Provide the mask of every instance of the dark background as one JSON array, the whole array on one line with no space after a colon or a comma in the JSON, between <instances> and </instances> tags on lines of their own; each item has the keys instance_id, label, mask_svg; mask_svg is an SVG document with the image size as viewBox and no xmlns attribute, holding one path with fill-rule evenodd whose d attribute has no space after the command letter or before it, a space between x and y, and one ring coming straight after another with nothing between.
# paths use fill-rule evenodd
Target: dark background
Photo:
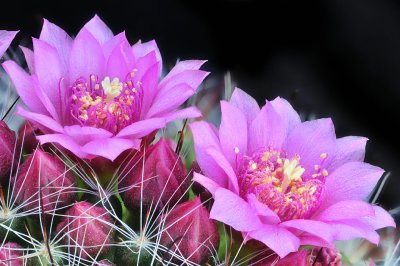
<instances>
[{"instance_id":1,"label":"dark background","mask_svg":"<svg viewBox=\"0 0 400 266\"><path fill-rule=\"evenodd\" d=\"M209 59L205 69L213 72L212 77L222 80L225 72L230 70L237 85L258 99L261 104L265 98L271 99L279 95L290 99L297 109L304 114L320 117L332 117L336 127L338 136L359 135L368 137L370 141L367 151L367 161L393 173L378 201L387 208L400 206L400 168L399 153L400 135L398 130L400 99L400 4L395 0L265 1L261 2L248 0L156 1L93 1L76 1L52 1L52 4L36 1L7 1L7 7L1 2L0 29L21 29L18 40L30 45L29 36L38 37L43 17L61 26L71 34L76 34L81 26L97 12L115 33L125 30L131 41L156 39L166 63L172 66L176 59Z\"/></svg>"}]
</instances>

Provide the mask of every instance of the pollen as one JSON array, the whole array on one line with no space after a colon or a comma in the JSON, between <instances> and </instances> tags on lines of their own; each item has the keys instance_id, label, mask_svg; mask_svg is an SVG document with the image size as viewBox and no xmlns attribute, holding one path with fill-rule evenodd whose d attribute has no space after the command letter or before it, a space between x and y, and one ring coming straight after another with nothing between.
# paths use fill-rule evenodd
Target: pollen
<instances>
[{"instance_id":1,"label":"pollen","mask_svg":"<svg viewBox=\"0 0 400 266\"><path fill-rule=\"evenodd\" d=\"M301 158L298 154L292 157L288 157L284 151L276 150L268 147L256 152L253 156L244 158L243 166L239 172L239 180L240 192L243 197L250 193L254 194L259 201L275 211L282 221L293 219L295 217L299 219L306 218L317 207L322 190L325 174L327 174L326 170L321 171L319 162L310 170L315 172L307 173L301 162Z\"/></svg>"},{"instance_id":2,"label":"pollen","mask_svg":"<svg viewBox=\"0 0 400 266\"><path fill-rule=\"evenodd\" d=\"M82 78L78 79L72 86L70 99L68 109L70 109L72 117L78 121L83 126L89 126L98 128L102 128L117 134L120 130L138 120L139 118L142 95L142 91L133 87L132 84L140 81L132 80L129 74L127 80L121 82L118 77L111 78L107 76L101 81L94 75L89 76L89 83Z\"/></svg>"},{"instance_id":3,"label":"pollen","mask_svg":"<svg viewBox=\"0 0 400 266\"><path fill-rule=\"evenodd\" d=\"M325 159L327 156L327 154L325 153L321 153L320 157L321 159Z\"/></svg>"}]
</instances>

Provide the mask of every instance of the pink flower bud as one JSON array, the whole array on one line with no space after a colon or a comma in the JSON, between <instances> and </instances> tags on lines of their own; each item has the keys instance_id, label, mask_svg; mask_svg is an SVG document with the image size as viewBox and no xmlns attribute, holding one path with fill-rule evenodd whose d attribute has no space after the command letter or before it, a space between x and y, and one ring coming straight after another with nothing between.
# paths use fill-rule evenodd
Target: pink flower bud
<instances>
[{"instance_id":1,"label":"pink flower bud","mask_svg":"<svg viewBox=\"0 0 400 266\"><path fill-rule=\"evenodd\" d=\"M209 212L201 203L200 198L197 197L193 200L185 202L178 205L169 213L164 216L165 222L163 227L165 230L161 237L160 243L167 248L182 256L192 262L197 264L201 264L207 261L212 254L212 251L217 249L219 238L218 230L215 222L209 219ZM172 261L177 261L179 265L179 259L173 257Z\"/></svg>"},{"instance_id":2,"label":"pink flower bud","mask_svg":"<svg viewBox=\"0 0 400 266\"><path fill-rule=\"evenodd\" d=\"M14 195L16 195L16 201L20 204L25 204L24 208L28 210L42 205L44 211L51 211L56 208L60 208L73 202L74 198L74 190L75 178L68 166L63 163L58 157L47 153L39 149L33 152L24 163L20 167L14 190ZM39 197L41 202L39 205Z\"/></svg>"},{"instance_id":3,"label":"pink flower bud","mask_svg":"<svg viewBox=\"0 0 400 266\"><path fill-rule=\"evenodd\" d=\"M21 145L24 151L29 154L33 152L36 148L37 147L39 142L36 138L36 132L40 131L34 127L31 123L27 122L26 122L19 128L18 135L18 143L17 148L18 146L18 153L21 148Z\"/></svg>"},{"instance_id":4,"label":"pink flower bud","mask_svg":"<svg viewBox=\"0 0 400 266\"><path fill-rule=\"evenodd\" d=\"M87 202L78 202L68 210L55 230L59 233L62 232L63 235L62 240L66 245L69 244L78 247L77 254L81 254L82 258L88 258L89 255L95 257L99 254L106 254L110 249L110 244L112 243L114 230L110 225L114 222L111 217L105 209L91 204ZM75 252L74 250L69 252Z\"/></svg>"},{"instance_id":5,"label":"pink flower bud","mask_svg":"<svg viewBox=\"0 0 400 266\"><path fill-rule=\"evenodd\" d=\"M0 246L0 265L11 266L20 266L24 265L24 262L22 258L23 254L22 250L18 250L23 248L19 246L20 245L10 242L2 246Z\"/></svg>"},{"instance_id":6,"label":"pink flower bud","mask_svg":"<svg viewBox=\"0 0 400 266\"><path fill-rule=\"evenodd\" d=\"M1 121L0 122L0 185L4 185L6 184L8 180L8 176L12 167L14 155L14 148L16 140L16 136L14 132L8 128L8 127L5 122Z\"/></svg>"},{"instance_id":7,"label":"pink flower bud","mask_svg":"<svg viewBox=\"0 0 400 266\"><path fill-rule=\"evenodd\" d=\"M125 187L136 186L123 193L124 201L127 207L133 209L141 205L141 201L146 207L151 204L155 205L159 199L158 207L162 207L166 204L172 205L178 202L188 187L187 172L180 158L172 149L168 142L161 138L156 144L136 154L122 166L120 175L121 187ZM143 188L143 198L141 195L141 183ZM143 158L145 158L144 165L143 171Z\"/></svg>"},{"instance_id":8,"label":"pink flower bud","mask_svg":"<svg viewBox=\"0 0 400 266\"><path fill-rule=\"evenodd\" d=\"M310 259L315 266L340 266L341 264L341 256L340 254L336 249L322 248L317 247L312 250L310 255Z\"/></svg>"}]
</instances>

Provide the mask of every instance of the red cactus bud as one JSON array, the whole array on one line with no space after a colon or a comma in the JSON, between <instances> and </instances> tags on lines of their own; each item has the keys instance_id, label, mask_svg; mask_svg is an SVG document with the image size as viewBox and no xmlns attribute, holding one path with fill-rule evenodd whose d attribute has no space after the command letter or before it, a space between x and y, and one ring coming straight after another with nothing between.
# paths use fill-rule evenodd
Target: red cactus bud
<instances>
[{"instance_id":1,"label":"red cactus bud","mask_svg":"<svg viewBox=\"0 0 400 266\"><path fill-rule=\"evenodd\" d=\"M90 256L96 256L99 254L106 254L110 249L109 245L112 243L114 229L109 225L114 222L111 217L105 209L91 204L87 202L78 202L68 210L55 230L59 233L62 232L63 235L62 240L65 244L70 244L79 247L78 254L80 253L83 258L87 258Z\"/></svg>"},{"instance_id":2,"label":"red cactus bud","mask_svg":"<svg viewBox=\"0 0 400 266\"><path fill-rule=\"evenodd\" d=\"M197 197L193 200L185 202L178 205L169 213L162 218L165 219L164 226L165 230L161 237L160 243L167 248L182 256L193 263L201 264L207 261L212 254L212 250L216 250L219 242L219 236L217 227L215 222L209 219L209 212L201 203L200 198ZM172 261L179 261L177 258L173 258Z\"/></svg>"},{"instance_id":3,"label":"red cactus bud","mask_svg":"<svg viewBox=\"0 0 400 266\"><path fill-rule=\"evenodd\" d=\"M20 166L19 173L16 182L14 194L18 203L25 204L24 208L28 210L39 206L39 197L44 211L54 210L54 208L59 208L67 205L73 202L74 198L73 187L75 183L75 177L69 169L58 157L49 154L39 149L37 149L34 153L30 155L26 161Z\"/></svg>"},{"instance_id":4,"label":"red cactus bud","mask_svg":"<svg viewBox=\"0 0 400 266\"><path fill-rule=\"evenodd\" d=\"M10 242L2 246L0 246L0 265L11 266L20 266L24 265L24 262L22 258L23 254L23 252L18 249L22 249L22 247L17 244Z\"/></svg>"},{"instance_id":5,"label":"red cactus bud","mask_svg":"<svg viewBox=\"0 0 400 266\"><path fill-rule=\"evenodd\" d=\"M4 122L0 120L0 185L4 185L7 183L9 174L13 163L14 153L14 148L16 140L16 136L14 132L8 128L8 127L5 122Z\"/></svg>"},{"instance_id":6,"label":"red cactus bud","mask_svg":"<svg viewBox=\"0 0 400 266\"><path fill-rule=\"evenodd\" d=\"M311 264L315 265L316 266L340 266L341 264L341 256L340 254L337 250L333 249L325 248L321 248L317 247L319 248L313 248L309 257L310 257Z\"/></svg>"},{"instance_id":7,"label":"red cactus bud","mask_svg":"<svg viewBox=\"0 0 400 266\"><path fill-rule=\"evenodd\" d=\"M21 146L25 152L29 154L33 152L36 148L37 147L39 142L36 138L36 134L39 130L34 127L31 123L27 122L26 122L19 128L18 135L18 143L17 148L18 146L20 150Z\"/></svg>"},{"instance_id":8,"label":"red cactus bud","mask_svg":"<svg viewBox=\"0 0 400 266\"><path fill-rule=\"evenodd\" d=\"M166 204L172 205L178 202L188 187L187 172L180 158L172 149L168 142L161 138L155 145L151 146L145 150L137 153L126 163L122 166L120 175L121 187L127 187L137 185L123 193L124 201L127 207L133 209L140 206L141 202L144 206L148 206L153 203L155 205L160 198L158 207L162 207ZM141 194L141 185L143 188L143 198ZM143 168L143 157L144 159L144 171Z\"/></svg>"}]
</instances>

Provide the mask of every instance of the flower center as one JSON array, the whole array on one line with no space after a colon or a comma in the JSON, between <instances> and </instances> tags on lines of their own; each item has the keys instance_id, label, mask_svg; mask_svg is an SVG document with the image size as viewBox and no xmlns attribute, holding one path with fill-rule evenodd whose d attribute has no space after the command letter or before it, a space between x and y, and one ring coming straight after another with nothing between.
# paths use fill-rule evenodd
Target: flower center
<instances>
[{"instance_id":1,"label":"flower center","mask_svg":"<svg viewBox=\"0 0 400 266\"><path fill-rule=\"evenodd\" d=\"M139 114L141 101L141 81L134 82L133 79L137 70L133 70L128 76L124 82L120 81L118 77L111 80L107 75L101 82L96 75L91 75L88 83L83 77L75 81L71 88L72 93L70 97L69 102L72 117L76 120L83 126L87 126L101 128L105 129L115 134L125 127L135 122L139 118Z\"/></svg>"},{"instance_id":2,"label":"flower center","mask_svg":"<svg viewBox=\"0 0 400 266\"><path fill-rule=\"evenodd\" d=\"M324 182L328 172L320 167L326 157L325 153L321 154L322 162L314 167L315 172L311 175L305 174L305 169L300 165L301 158L297 155L292 158L288 158L284 152L274 150L270 148L263 148L255 153L252 157L246 157L239 174L239 181L241 193L243 197L250 193L255 194L258 200L267 206L276 213L283 221L295 219L307 218L318 205Z\"/></svg>"}]
</instances>

